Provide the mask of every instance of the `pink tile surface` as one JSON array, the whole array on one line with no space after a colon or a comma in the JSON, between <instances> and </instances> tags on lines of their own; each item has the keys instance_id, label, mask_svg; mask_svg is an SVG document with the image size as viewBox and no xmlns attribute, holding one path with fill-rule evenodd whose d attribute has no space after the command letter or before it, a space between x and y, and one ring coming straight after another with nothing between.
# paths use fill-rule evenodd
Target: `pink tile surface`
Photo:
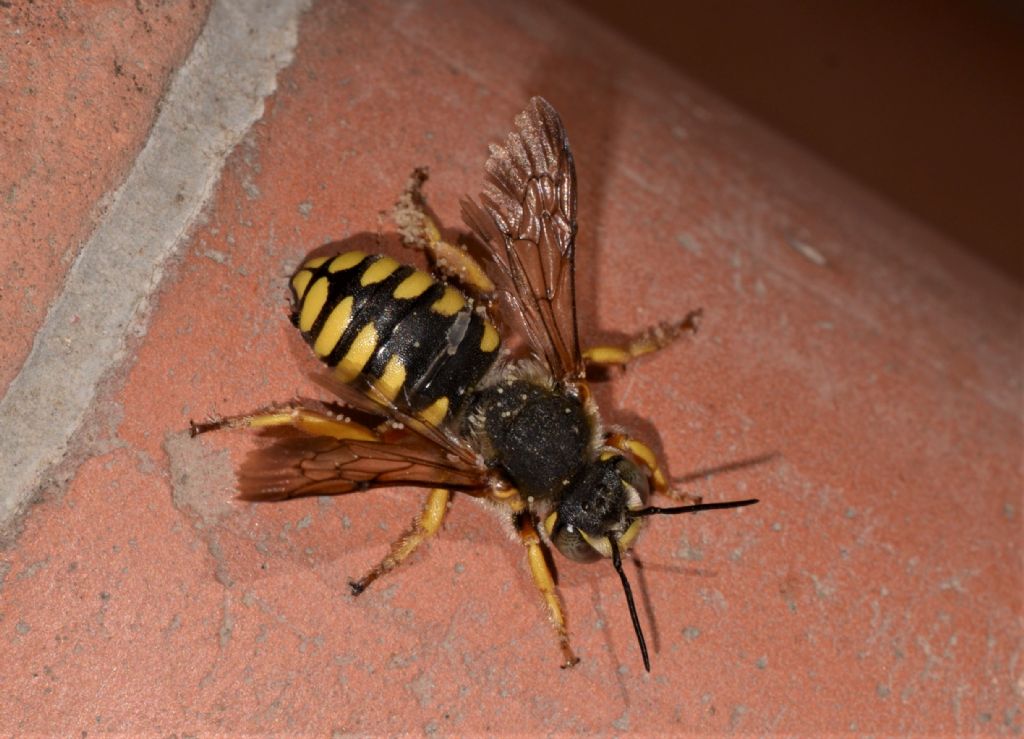
<instances>
[{"instance_id":1,"label":"pink tile surface","mask_svg":"<svg viewBox=\"0 0 1024 739\"><path fill-rule=\"evenodd\" d=\"M79 247L105 209L104 196L118 186L146 138L170 75L186 56L205 19L208 0L184 3L55 3L10 2L0 8L0 35L3 39L0 72L0 235L0 345L0 388L6 388L31 349L32 340Z\"/></svg>"},{"instance_id":2,"label":"pink tile surface","mask_svg":"<svg viewBox=\"0 0 1024 739\"><path fill-rule=\"evenodd\" d=\"M0 727L13 732L645 732L1019 732L1022 720L1020 292L941 240L579 15L533 3L505 7L452 2L402 5L320 3L303 20L298 51L264 117L229 162L208 215L164 290L146 336L94 425L107 450L84 462L66 490L34 508L15 547L0 555ZM756 508L653 522L634 551L643 569L627 563L652 648L653 674L644 675L613 568L555 560L575 646L583 662L564 672L517 545L507 540L485 510L459 498L441 534L405 566L354 600L345 583L374 563L417 510L423 495L409 489L260 506L231 501L231 469L252 442L244 433L187 439L188 420L315 392L298 368L285 310L286 278L307 250L376 227L415 164L433 168L428 194L438 212L454 225L459 195L478 188L487 144L505 135L514 114L537 92L551 98L568 125L581 177L580 298L583 334L604 339L700 305L707 316L699 335L597 387L607 417L655 443L677 476L776 451L775 461L688 484L707 499L761 497Z\"/></svg>"}]
</instances>

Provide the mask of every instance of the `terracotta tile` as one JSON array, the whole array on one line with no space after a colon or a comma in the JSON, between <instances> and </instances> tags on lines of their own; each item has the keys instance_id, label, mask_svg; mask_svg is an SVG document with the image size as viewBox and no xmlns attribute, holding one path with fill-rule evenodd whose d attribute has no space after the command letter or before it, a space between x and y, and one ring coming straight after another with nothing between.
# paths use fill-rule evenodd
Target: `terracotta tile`
<instances>
[{"instance_id":1,"label":"terracotta tile","mask_svg":"<svg viewBox=\"0 0 1024 739\"><path fill-rule=\"evenodd\" d=\"M511 10L473 4L377 5L322 3L304 18L295 62L283 73L263 119L233 156L132 361L98 416L114 418L108 451L83 464L65 491L33 509L18 544L0 559L0 662L8 666L0 713L8 731L231 732L816 732L829 729L893 733L1019 731L1021 633L1019 292L943 241L578 14L529 2ZM442 533L406 565L354 600L345 583L377 560L417 509L423 495L407 489L263 506L231 501L231 471L253 440L243 433L187 439L188 420L316 392L300 371L285 311L286 276L308 250L377 227L415 164L433 168L427 195L453 225L459 196L478 187L486 149L536 91L550 94L566 120L579 164L581 189L580 286L584 330L605 339L700 305L707 315L700 334L596 387L607 416L657 444L676 477L775 452L772 461L692 481L686 487L710 500L758 496L756 508L651 523L628 566L652 648L653 674L644 675L617 577L607 564L556 563L580 666L564 671L518 549L482 508L458 499Z\"/></svg>"},{"instance_id":2,"label":"terracotta tile","mask_svg":"<svg viewBox=\"0 0 1024 739\"><path fill-rule=\"evenodd\" d=\"M0 388L6 388L32 346L32 340L79 247L105 209L105 196L118 186L146 138L171 73L186 56L206 17L207 0L185 3L10 3L0 11L0 32L5 40L0 102L0 234L0 312L6 318L0 326Z\"/></svg>"}]
</instances>

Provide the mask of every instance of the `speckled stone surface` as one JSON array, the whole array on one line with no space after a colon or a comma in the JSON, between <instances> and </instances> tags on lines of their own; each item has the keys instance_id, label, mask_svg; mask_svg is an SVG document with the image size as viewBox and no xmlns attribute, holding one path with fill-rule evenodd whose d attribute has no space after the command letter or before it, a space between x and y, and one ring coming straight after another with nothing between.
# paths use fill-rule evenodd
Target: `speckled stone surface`
<instances>
[{"instance_id":1,"label":"speckled stone surface","mask_svg":"<svg viewBox=\"0 0 1024 739\"><path fill-rule=\"evenodd\" d=\"M905 732L1020 733L1024 677L1021 629L1021 297L1019 289L939 237L573 10L545 4L407 3L392 5L324 2L303 17L297 51L263 117L231 157L201 225L163 286L148 327L83 433L89 451L65 488L49 490L0 561L0 728L13 733L445 732L450 733ZM488 511L457 498L443 531L404 566L354 600L345 583L377 560L418 509L424 495L406 489L263 506L232 501L232 469L253 442L244 432L188 439L188 420L318 392L302 374L285 308L287 275L310 249L356 233L388 228L387 212L414 165L431 167L428 195L440 216L455 225L460 195L479 188L487 144L502 138L531 94L543 94L561 111L573 143L580 183L579 298L583 336L603 341L701 305L706 313L700 334L595 386L606 417L654 444L686 489L712 500L758 496L755 508L652 521L627 564L652 649L653 673L644 675L617 578L609 564L577 565L555 558L579 666L560 671L557 650L517 544L507 539ZM700 472L770 454L772 460L709 476ZM48 206L52 211L66 191L44 183ZM32 284L16 274L4 277L4 293ZM110 112L88 125L109 128Z\"/></svg>"},{"instance_id":2,"label":"speckled stone surface","mask_svg":"<svg viewBox=\"0 0 1024 739\"><path fill-rule=\"evenodd\" d=\"M170 74L185 58L206 17L209 0L168 3L139 3L10 2L0 7L0 229L0 287L0 346L0 387L6 387L17 372L77 250L104 211L109 190L116 188L144 142Z\"/></svg>"}]
</instances>

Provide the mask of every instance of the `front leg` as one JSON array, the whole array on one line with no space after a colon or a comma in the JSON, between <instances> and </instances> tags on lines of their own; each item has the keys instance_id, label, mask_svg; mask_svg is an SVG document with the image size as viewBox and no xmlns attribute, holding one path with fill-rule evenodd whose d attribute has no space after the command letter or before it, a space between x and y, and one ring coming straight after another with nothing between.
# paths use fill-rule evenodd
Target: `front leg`
<instances>
[{"instance_id":1,"label":"front leg","mask_svg":"<svg viewBox=\"0 0 1024 739\"><path fill-rule=\"evenodd\" d=\"M579 662L571 647L560 601L551 572L547 564L544 551L531 513L526 509L516 514L513 523L521 541L527 550L527 559L534 582L544 599L550 620L555 630L563 657L562 668L572 667Z\"/></svg>"}]
</instances>

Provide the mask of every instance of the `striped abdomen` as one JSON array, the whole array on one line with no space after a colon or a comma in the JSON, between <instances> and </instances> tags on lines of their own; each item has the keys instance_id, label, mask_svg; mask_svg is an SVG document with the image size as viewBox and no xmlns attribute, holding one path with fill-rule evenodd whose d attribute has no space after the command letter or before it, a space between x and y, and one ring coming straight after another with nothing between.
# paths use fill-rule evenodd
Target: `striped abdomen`
<instances>
[{"instance_id":1,"label":"striped abdomen","mask_svg":"<svg viewBox=\"0 0 1024 739\"><path fill-rule=\"evenodd\" d=\"M290 281L295 301L292 319L314 351L343 382L355 384L365 390L372 387L403 410L414 413L437 426L458 412L465 397L479 382L498 355L499 337L494 325L476 313L467 297L459 290L390 257L353 251L331 257L317 257L303 264Z\"/></svg>"}]
</instances>

